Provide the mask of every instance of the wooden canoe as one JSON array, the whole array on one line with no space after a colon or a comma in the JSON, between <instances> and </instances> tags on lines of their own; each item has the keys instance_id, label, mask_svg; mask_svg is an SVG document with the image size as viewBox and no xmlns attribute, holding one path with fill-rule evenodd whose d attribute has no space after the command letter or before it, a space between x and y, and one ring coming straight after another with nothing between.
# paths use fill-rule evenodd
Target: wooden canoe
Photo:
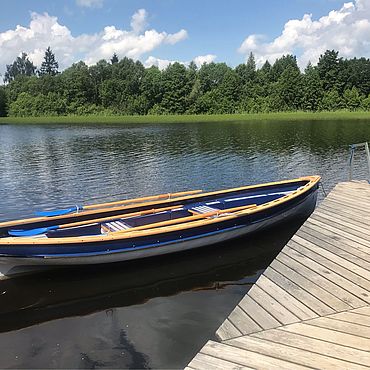
<instances>
[{"instance_id":1,"label":"wooden canoe","mask_svg":"<svg viewBox=\"0 0 370 370\"><path fill-rule=\"evenodd\" d=\"M95 264L129 260L176 252L218 243L247 235L251 233L288 220L304 213L309 214L315 207L320 176L308 176L295 179L204 193L198 191L172 196L159 196L140 198L122 203L112 202L93 206L80 212L48 217L40 217L11 221L0 223L0 263L19 265L62 265Z\"/></svg>"}]
</instances>

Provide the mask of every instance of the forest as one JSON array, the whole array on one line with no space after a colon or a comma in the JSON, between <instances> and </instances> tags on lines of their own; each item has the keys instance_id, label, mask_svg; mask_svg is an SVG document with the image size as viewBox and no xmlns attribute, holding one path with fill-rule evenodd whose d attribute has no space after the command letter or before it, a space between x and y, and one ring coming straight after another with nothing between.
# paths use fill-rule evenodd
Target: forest
<instances>
[{"instance_id":1,"label":"forest","mask_svg":"<svg viewBox=\"0 0 370 370\"><path fill-rule=\"evenodd\" d=\"M345 59L339 56L339 51L328 50L320 56L317 65L308 64L303 73L298 66L297 59L294 55L284 55L272 64L266 61L261 68L256 67L254 55L251 53L246 63L233 68L224 63L209 63L198 67L192 62L188 65L173 63L163 70L153 67L145 68L142 63L125 57L120 60L115 53L110 60L101 60L94 65L89 66L81 61L60 72L57 60L49 46L45 52L44 60L39 70L31 61L25 52L11 64L6 66L4 77L4 84L0 86L0 116L26 117L32 116L99 115L144 115L257 113L303 111L335 111L339 110L356 111L370 111L370 59L362 58Z\"/></svg>"}]
</instances>

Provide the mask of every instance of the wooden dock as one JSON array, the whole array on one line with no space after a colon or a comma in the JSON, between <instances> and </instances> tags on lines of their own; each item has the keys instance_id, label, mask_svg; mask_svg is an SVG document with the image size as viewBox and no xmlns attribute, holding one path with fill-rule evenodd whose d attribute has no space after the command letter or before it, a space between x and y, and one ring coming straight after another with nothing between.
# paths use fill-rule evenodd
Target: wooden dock
<instances>
[{"instance_id":1,"label":"wooden dock","mask_svg":"<svg viewBox=\"0 0 370 370\"><path fill-rule=\"evenodd\" d=\"M337 185L286 245L216 332L220 342L208 341L189 364L187 369L301 369L305 368L334 369L370 369L370 184L355 182L345 182Z\"/></svg>"}]
</instances>

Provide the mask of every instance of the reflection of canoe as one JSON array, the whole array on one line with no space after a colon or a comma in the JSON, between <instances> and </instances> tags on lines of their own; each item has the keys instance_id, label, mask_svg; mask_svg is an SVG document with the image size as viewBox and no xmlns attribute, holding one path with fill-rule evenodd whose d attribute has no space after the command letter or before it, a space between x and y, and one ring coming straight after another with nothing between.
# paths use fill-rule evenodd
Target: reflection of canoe
<instances>
[{"instance_id":1,"label":"reflection of canoe","mask_svg":"<svg viewBox=\"0 0 370 370\"><path fill-rule=\"evenodd\" d=\"M141 202L117 207L116 203L105 204L102 209L87 210L77 213L0 223L0 248L1 262L16 265L50 265L94 264L136 259L186 250L217 243L243 236L285 220L306 209L311 209L316 200L319 176L311 176L292 180L213 192L178 197L171 199Z\"/></svg>"},{"instance_id":2,"label":"reflection of canoe","mask_svg":"<svg viewBox=\"0 0 370 370\"><path fill-rule=\"evenodd\" d=\"M152 298L170 296L186 291L197 290L221 289L226 284L234 283L246 285L243 292L255 281L261 270L265 269L270 262L293 234L308 214L302 214L300 218L285 228L276 228L267 233L258 233L247 240L222 245L218 248L207 247L194 253L186 252L180 253L180 257L171 255L144 260L109 265L109 267L82 267L59 270L1 281L0 332L10 331L64 317L80 316L103 310L140 304Z\"/></svg>"}]
</instances>

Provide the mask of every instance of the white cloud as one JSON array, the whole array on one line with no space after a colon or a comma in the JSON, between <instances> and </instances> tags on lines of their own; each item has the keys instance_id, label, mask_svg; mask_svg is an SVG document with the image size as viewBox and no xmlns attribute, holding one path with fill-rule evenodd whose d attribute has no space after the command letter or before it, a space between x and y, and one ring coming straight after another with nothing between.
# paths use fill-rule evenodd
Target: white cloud
<instances>
[{"instance_id":1,"label":"white cloud","mask_svg":"<svg viewBox=\"0 0 370 370\"><path fill-rule=\"evenodd\" d=\"M131 25L132 29L126 30L117 28L113 25L105 27L102 31L95 34L82 34L74 36L66 26L60 24L57 17L45 13L41 14L35 12L31 13L31 20L28 27L18 26L14 29L0 33L0 67L10 63L23 51L27 53L35 64L39 66L43 59L45 49L50 45L62 69L79 60L83 60L90 65L101 59L108 59L115 53L121 58L125 56L135 59L139 58L164 44L174 44L183 40L188 36L186 30L181 30L175 33L160 32L154 29L145 30L147 13L144 9L140 9L132 17Z\"/></svg>"},{"instance_id":2,"label":"white cloud","mask_svg":"<svg viewBox=\"0 0 370 370\"><path fill-rule=\"evenodd\" d=\"M183 29L182 29L176 33L169 35L168 36L166 42L170 44L176 44L176 43L185 39L188 37L187 31Z\"/></svg>"},{"instance_id":3,"label":"white cloud","mask_svg":"<svg viewBox=\"0 0 370 370\"><path fill-rule=\"evenodd\" d=\"M92 8L101 8L104 0L76 0L76 4L81 7Z\"/></svg>"},{"instance_id":4,"label":"white cloud","mask_svg":"<svg viewBox=\"0 0 370 370\"><path fill-rule=\"evenodd\" d=\"M206 54L208 55L203 55L195 57L193 60L198 67L204 64L204 63L208 64L212 62L216 59L216 55L210 54Z\"/></svg>"},{"instance_id":5,"label":"white cloud","mask_svg":"<svg viewBox=\"0 0 370 370\"><path fill-rule=\"evenodd\" d=\"M147 58L147 59L144 63L144 67L156 66L161 70L165 69L166 68L171 64L177 62L186 66L190 64L190 61L184 61L172 60L162 59L151 56ZM205 63L209 63L213 62L216 58L216 55L210 54L206 55L198 56L194 58L193 59L193 60L198 67L199 67Z\"/></svg>"},{"instance_id":6,"label":"white cloud","mask_svg":"<svg viewBox=\"0 0 370 370\"><path fill-rule=\"evenodd\" d=\"M140 9L132 16L131 25L132 29L135 33L139 33L143 31L145 28L147 24L147 13L145 9Z\"/></svg>"},{"instance_id":7,"label":"white cloud","mask_svg":"<svg viewBox=\"0 0 370 370\"><path fill-rule=\"evenodd\" d=\"M184 63L174 60L170 60L157 58L153 56L149 56L145 62L144 61L144 66L147 67L155 66L162 70L166 68L171 64L178 62L182 64L184 64Z\"/></svg>"},{"instance_id":8,"label":"white cloud","mask_svg":"<svg viewBox=\"0 0 370 370\"><path fill-rule=\"evenodd\" d=\"M312 14L304 14L302 19L296 19L290 20L284 25L284 29L280 35L271 41L267 41L263 35L252 34L245 39L238 50L247 57L250 52L254 52L258 65L263 64L265 60L273 62L282 55L292 53L298 56L299 65L304 68L309 61L316 63L320 55L328 49L332 49L339 50L341 55L345 57L362 56L370 56L370 0L354 0L354 2L344 3L340 9L331 11L326 15L314 21Z\"/></svg>"}]
</instances>

